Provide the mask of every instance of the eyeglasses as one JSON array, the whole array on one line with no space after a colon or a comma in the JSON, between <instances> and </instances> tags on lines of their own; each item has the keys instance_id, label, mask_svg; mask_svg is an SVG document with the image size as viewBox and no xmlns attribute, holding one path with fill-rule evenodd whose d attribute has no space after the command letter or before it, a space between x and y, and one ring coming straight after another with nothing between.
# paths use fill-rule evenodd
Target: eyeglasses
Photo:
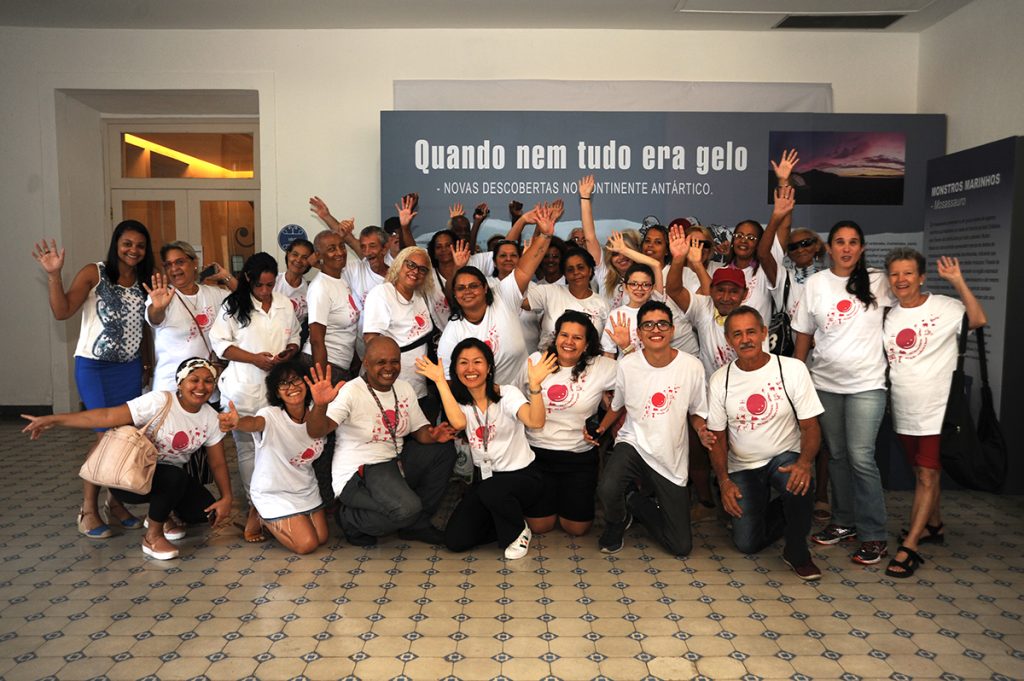
<instances>
[{"instance_id":1,"label":"eyeglasses","mask_svg":"<svg viewBox=\"0 0 1024 681\"><path fill-rule=\"evenodd\" d=\"M304 378L296 376L290 379L284 379L278 383L278 389L285 389L293 387L302 387L304 384Z\"/></svg>"},{"instance_id":2,"label":"eyeglasses","mask_svg":"<svg viewBox=\"0 0 1024 681\"><path fill-rule=\"evenodd\" d=\"M738 239L743 240L750 242L756 242L761 237L754 235L737 233L733 235L734 240Z\"/></svg>"},{"instance_id":3,"label":"eyeglasses","mask_svg":"<svg viewBox=\"0 0 1024 681\"><path fill-rule=\"evenodd\" d=\"M792 252L799 249L808 247L816 244L817 240L814 238L806 238L796 242L788 244L787 249L790 252Z\"/></svg>"},{"instance_id":4,"label":"eyeglasses","mask_svg":"<svg viewBox=\"0 0 1024 681\"><path fill-rule=\"evenodd\" d=\"M639 328L645 331L651 331L655 329L662 331L666 331L673 328L673 323L668 320L656 320L652 321L647 321L639 322Z\"/></svg>"},{"instance_id":5,"label":"eyeglasses","mask_svg":"<svg viewBox=\"0 0 1024 681\"><path fill-rule=\"evenodd\" d=\"M163 264L164 268L167 269L171 267L183 267L189 263L191 259L185 258L180 258L173 261L165 261Z\"/></svg>"},{"instance_id":6,"label":"eyeglasses","mask_svg":"<svg viewBox=\"0 0 1024 681\"><path fill-rule=\"evenodd\" d=\"M470 284L455 286L454 289L455 293L462 293L468 291L476 291L482 288L482 284L475 282Z\"/></svg>"},{"instance_id":7,"label":"eyeglasses","mask_svg":"<svg viewBox=\"0 0 1024 681\"><path fill-rule=\"evenodd\" d=\"M652 282L627 281L625 285L631 288L647 289L651 289L653 286Z\"/></svg>"},{"instance_id":8,"label":"eyeglasses","mask_svg":"<svg viewBox=\"0 0 1024 681\"><path fill-rule=\"evenodd\" d=\"M429 273L430 269L426 266L416 264L413 260L405 260L404 265L410 272L415 271L420 275L425 276Z\"/></svg>"}]
</instances>

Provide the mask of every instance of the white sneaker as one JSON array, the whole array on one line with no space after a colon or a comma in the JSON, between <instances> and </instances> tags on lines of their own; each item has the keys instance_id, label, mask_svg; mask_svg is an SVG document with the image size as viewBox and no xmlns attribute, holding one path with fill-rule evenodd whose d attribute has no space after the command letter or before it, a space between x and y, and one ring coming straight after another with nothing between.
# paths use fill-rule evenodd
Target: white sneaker
<instances>
[{"instance_id":1,"label":"white sneaker","mask_svg":"<svg viewBox=\"0 0 1024 681\"><path fill-rule=\"evenodd\" d=\"M168 519L164 524L164 537L171 541L175 541L183 539L186 535L186 529L185 525L180 523L175 515L171 514ZM148 529L149 525L149 519L148 517L143 521L143 526Z\"/></svg>"},{"instance_id":2,"label":"white sneaker","mask_svg":"<svg viewBox=\"0 0 1024 681\"><path fill-rule=\"evenodd\" d=\"M532 540L532 532L527 525L518 537L510 544L506 548L504 552L504 557L509 560L516 560L524 557L528 554L531 540Z\"/></svg>"}]
</instances>

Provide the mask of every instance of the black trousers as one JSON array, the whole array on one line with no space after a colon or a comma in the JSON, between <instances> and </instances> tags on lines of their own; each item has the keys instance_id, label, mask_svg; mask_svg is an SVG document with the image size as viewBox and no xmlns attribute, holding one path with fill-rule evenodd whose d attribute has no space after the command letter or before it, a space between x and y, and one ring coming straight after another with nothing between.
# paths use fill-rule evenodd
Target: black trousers
<instances>
[{"instance_id":1,"label":"black trousers","mask_svg":"<svg viewBox=\"0 0 1024 681\"><path fill-rule=\"evenodd\" d=\"M122 503L135 504L149 503L149 509L147 515L153 521L162 523L167 520L171 511L175 511L180 519L189 525L206 521L205 509L216 501L210 491L196 479L188 476L183 468L166 464L157 464L150 494L142 495L118 489L110 489L111 493Z\"/></svg>"},{"instance_id":2,"label":"black trousers","mask_svg":"<svg viewBox=\"0 0 1024 681\"><path fill-rule=\"evenodd\" d=\"M496 472L488 480L476 480L457 506L448 522L445 534L445 543L450 550L460 552L496 540L500 548L505 548L517 538L525 526L524 516L533 515L531 511L543 498L543 479L535 462L522 469L508 472Z\"/></svg>"}]
</instances>

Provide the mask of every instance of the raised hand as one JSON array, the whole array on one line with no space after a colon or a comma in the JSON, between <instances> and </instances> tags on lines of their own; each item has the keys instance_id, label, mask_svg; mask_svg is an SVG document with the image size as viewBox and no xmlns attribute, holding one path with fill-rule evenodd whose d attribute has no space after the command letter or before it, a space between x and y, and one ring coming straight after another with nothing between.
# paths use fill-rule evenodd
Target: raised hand
<instances>
[{"instance_id":1,"label":"raised hand","mask_svg":"<svg viewBox=\"0 0 1024 681\"><path fill-rule=\"evenodd\" d=\"M510 216L514 222L522 216L523 210L523 204L519 201L513 200L509 202L508 207Z\"/></svg>"},{"instance_id":2,"label":"raised hand","mask_svg":"<svg viewBox=\"0 0 1024 681\"><path fill-rule=\"evenodd\" d=\"M355 229L355 224L354 217L340 221L338 224L337 232L344 238L350 235Z\"/></svg>"},{"instance_id":3,"label":"raised hand","mask_svg":"<svg viewBox=\"0 0 1024 681\"><path fill-rule=\"evenodd\" d=\"M143 282L143 287L147 293L151 301L151 306L157 310L163 310L173 301L174 293L165 276L158 273L154 273L151 280L152 288L148 286Z\"/></svg>"},{"instance_id":4,"label":"raised hand","mask_svg":"<svg viewBox=\"0 0 1024 681\"><path fill-rule=\"evenodd\" d=\"M457 270L467 265L471 256L469 245L465 240L458 240L455 244L451 246L452 255L455 269Z\"/></svg>"},{"instance_id":5,"label":"raised hand","mask_svg":"<svg viewBox=\"0 0 1024 681\"><path fill-rule=\"evenodd\" d=\"M443 422L427 429L436 443L444 443L455 439L456 431L452 428L448 422Z\"/></svg>"},{"instance_id":6,"label":"raised hand","mask_svg":"<svg viewBox=\"0 0 1024 681\"><path fill-rule=\"evenodd\" d=\"M610 234L607 243L608 250L614 253L620 253L627 248L623 237L621 233L613 230Z\"/></svg>"},{"instance_id":7,"label":"raised hand","mask_svg":"<svg viewBox=\"0 0 1024 681\"><path fill-rule=\"evenodd\" d=\"M331 214L326 203L319 196L314 196L309 199L309 206L313 213L324 222L328 222L331 217Z\"/></svg>"},{"instance_id":8,"label":"raised hand","mask_svg":"<svg viewBox=\"0 0 1024 681\"><path fill-rule=\"evenodd\" d=\"M239 421L239 415L233 401L229 401L229 406L227 411L218 414L219 427L221 432L229 432L237 428Z\"/></svg>"},{"instance_id":9,"label":"raised hand","mask_svg":"<svg viewBox=\"0 0 1024 681\"><path fill-rule=\"evenodd\" d=\"M773 214L779 216L787 215L793 211L795 204L795 189L791 186L779 186L774 191L774 203Z\"/></svg>"},{"instance_id":10,"label":"raised hand","mask_svg":"<svg viewBox=\"0 0 1024 681\"><path fill-rule=\"evenodd\" d=\"M704 242L698 234L693 234L689 239L689 246L687 254L687 262L692 265L697 264L703 264L703 256Z\"/></svg>"},{"instance_id":11,"label":"raised hand","mask_svg":"<svg viewBox=\"0 0 1024 681\"><path fill-rule=\"evenodd\" d=\"M395 204L395 208L398 213L401 226L406 227L410 225L417 214L415 208L418 201L418 196L414 194L408 194L403 196L400 202Z\"/></svg>"},{"instance_id":12,"label":"raised hand","mask_svg":"<svg viewBox=\"0 0 1024 681\"><path fill-rule=\"evenodd\" d=\"M543 234L551 237L554 233L554 224L556 219L552 206L546 203L538 203L530 212L535 218L538 230Z\"/></svg>"},{"instance_id":13,"label":"raised hand","mask_svg":"<svg viewBox=\"0 0 1024 681\"><path fill-rule=\"evenodd\" d=\"M528 365L527 369L528 383L531 389L540 387L544 379L554 372L557 365L557 356L552 353L546 353L536 365L528 357Z\"/></svg>"},{"instance_id":14,"label":"raised hand","mask_svg":"<svg viewBox=\"0 0 1024 681\"><path fill-rule=\"evenodd\" d=\"M343 380L336 385L333 385L331 379L331 364L327 365L326 370L322 369L319 364L314 363L309 372L309 376L303 377L315 405L326 405L333 401L337 396L341 388L345 384Z\"/></svg>"},{"instance_id":15,"label":"raised hand","mask_svg":"<svg viewBox=\"0 0 1024 681\"><path fill-rule=\"evenodd\" d=\"M686 259L691 246L690 241L686 236L685 232L685 228L680 225L675 225L669 229L669 247L670 253L673 259Z\"/></svg>"},{"instance_id":16,"label":"raised hand","mask_svg":"<svg viewBox=\"0 0 1024 681\"><path fill-rule=\"evenodd\" d=\"M619 312L617 315L609 317L608 324L605 329L605 333L612 339L619 348L623 350L627 348L632 342L631 327L631 319L624 312Z\"/></svg>"},{"instance_id":17,"label":"raised hand","mask_svg":"<svg viewBox=\"0 0 1024 681\"><path fill-rule=\"evenodd\" d=\"M474 210L473 217L474 221L482 223L489 215L490 211L488 205L485 203L480 203Z\"/></svg>"},{"instance_id":18,"label":"raised hand","mask_svg":"<svg viewBox=\"0 0 1024 681\"><path fill-rule=\"evenodd\" d=\"M960 267L958 259L954 257L943 256L938 259L936 264L938 273L941 278L951 283L955 283L959 281L963 281L963 276Z\"/></svg>"},{"instance_id":19,"label":"raised hand","mask_svg":"<svg viewBox=\"0 0 1024 681\"><path fill-rule=\"evenodd\" d=\"M416 372L424 377L437 383L442 383L446 381L443 369L442 360L439 358L437 363L433 363L425 356L421 356L416 359Z\"/></svg>"},{"instance_id":20,"label":"raised hand","mask_svg":"<svg viewBox=\"0 0 1024 681\"><path fill-rule=\"evenodd\" d=\"M595 184L594 175L585 175L580 180L578 186L579 195L581 199L587 199L591 198Z\"/></svg>"},{"instance_id":21,"label":"raised hand","mask_svg":"<svg viewBox=\"0 0 1024 681\"><path fill-rule=\"evenodd\" d=\"M450 219L455 217L464 216L464 209L462 203L456 203L449 207L449 217Z\"/></svg>"},{"instance_id":22,"label":"raised hand","mask_svg":"<svg viewBox=\"0 0 1024 681\"><path fill-rule=\"evenodd\" d=\"M771 165L780 186L788 184L790 176L794 167L798 164L799 158L796 149L784 150L778 163L771 161Z\"/></svg>"},{"instance_id":23,"label":"raised hand","mask_svg":"<svg viewBox=\"0 0 1024 681\"><path fill-rule=\"evenodd\" d=\"M35 244L32 253L33 257L47 274L54 274L60 272L63 266L65 258L65 250L62 248L58 249L56 242L53 238L48 245L45 240Z\"/></svg>"}]
</instances>

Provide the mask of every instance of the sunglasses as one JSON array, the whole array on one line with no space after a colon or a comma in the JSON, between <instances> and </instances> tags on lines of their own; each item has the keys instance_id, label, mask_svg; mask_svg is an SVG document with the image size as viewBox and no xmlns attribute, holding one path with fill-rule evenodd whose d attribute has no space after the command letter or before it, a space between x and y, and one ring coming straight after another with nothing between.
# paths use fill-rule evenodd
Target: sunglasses
<instances>
[{"instance_id":1,"label":"sunglasses","mask_svg":"<svg viewBox=\"0 0 1024 681\"><path fill-rule=\"evenodd\" d=\"M796 242L788 244L787 249L790 252L792 252L799 249L808 247L816 244L817 240L813 238L806 238Z\"/></svg>"},{"instance_id":2,"label":"sunglasses","mask_svg":"<svg viewBox=\"0 0 1024 681\"><path fill-rule=\"evenodd\" d=\"M747 234L742 234L738 233L734 235L734 240L744 240L750 242L754 242L758 241L759 237L755 235Z\"/></svg>"}]
</instances>

